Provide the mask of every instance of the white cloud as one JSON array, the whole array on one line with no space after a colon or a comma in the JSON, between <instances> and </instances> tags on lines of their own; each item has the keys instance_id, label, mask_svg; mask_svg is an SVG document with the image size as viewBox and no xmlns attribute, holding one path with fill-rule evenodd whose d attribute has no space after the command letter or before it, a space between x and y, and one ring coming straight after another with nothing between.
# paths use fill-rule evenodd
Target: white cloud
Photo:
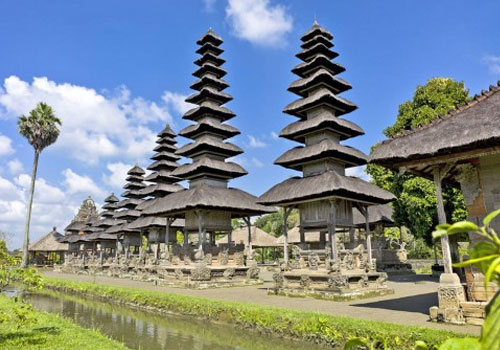
<instances>
[{"instance_id":1,"label":"white cloud","mask_svg":"<svg viewBox=\"0 0 500 350\"><path fill-rule=\"evenodd\" d=\"M487 55L483 57L481 61L488 66L489 69L491 73L496 74L500 74L500 56L491 55Z\"/></svg>"},{"instance_id":2,"label":"white cloud","mask_svg":"<svg viewBox=\"0 0 500 350\"><path fill-rule=\"evenodd\" d=\"M65 193L59 188L49 184L44 178L37 178L35 185L35 196L34 201L38 203L47 204L59 203L64 200ZM25 199L27 200L29 193L31 185L31 176L27 174L21 174L14 180L17 185L21 187Z\"/></svg>"},{"instance_id":3,"label":"white cloud","mask_svg":"<svg viewBox=\"0 0 500 350\"><path fill-rule=\"evenodd\" d=\"M251 135L248 135L249 143L248 141L248 146L252 148L263 148L267 146L267 144L263 141Z\"/></svg>"},{"instance_id":4,"label":"white cloud","mask_svg":"<svg viewBox=\"0 0 500 350\"><path fill-rule=\"evenodd\" d=\"M12 146L12 140L8 137L0 133L0 156L5 156L14 153L14 150Z\"/></svg>"},{"instance_id":5,"label":"white cloud","mask_svg":"<svg viewBox=\"0 0 500 350\"><path fill-rule=\"evenodd\" d=\"M12 159L14 160L10 160L7 164L9 171L12 175L17 175L23 172L24 170L23 164L18 160L20 159Z\"/></svg>"},{"instance_id":6,"label":"white cloud","mask_svg":"<svg viewBox=\"0 0 500 350\"><path fill-rule=\"evenodd\" d=\"M194 107L194 105L189 103L185 102L186 97L188 96L177 93L169 91L165 91L162 96L162 99L166 104L168 106L178 113L178 114L182 115L190 109Z\"/></svg>"},{"instance_id":7,"label":"white cloud","mask_svg":"<svg viewBox=\"0 0 500 350\"><path fill-rule=\"evenodd\" d=\"M43 178L37 178L30 229L30 241L33 242L56 226L61 233L71 220L84 199L90 194L94 194L96 199L101 200L104 196L92 180L87 176L80 175L69 169L65 169L66 180L58 186L50 184ZM22 246L24 228L31 177L26 174L22 174L11 180L0 176L0 230L9 233L11 238L9 248L18 248Z\"/></svg>"},{"instance_id":8,"label":"white cloud","mask_svg":"<svg viewBox=\"0 0 500 350\"><path fill-rule=\"evenodd\" d=\"M125 179L127 176L127 172L132 168L133 164L125 164L121 162L114 163L108 163L106 167L111 173L108 175L103 174L103 181L110 186L116 189L122 189L126 181Z\"/></svg>"},{"instance_id":9,"label":"white cloud","mask_svg":"<svg viewBox=\"0 0 500 350\"><path fill-rule=\"evenodd\" d=\"M151 145L151 136L153 132L146 125L152 122L167 122L172 123L172 118L169 112L169 107L176 109L184 107L176 100L182 96L174 93L166 93L170 100L163 98L161 105L144 99L140 97L132 98L129 90L125 86L118 87L116 96L106 96L91 88L65 83L57 83L45 77L35 77L31 83L22 80L16 76L10 76L4 80L4 89L0 89L0 106L6 111L1 114L8 117L13 117L23 114L27 114L39 101L44 101L53 107L57 116L62 120L61 133L59 139L51 148L63 150L72 158L92 164L98 163L99 159L119 156L131 158L143 156L150 150L145 147ZM5 145L11 143L0 142L0 152L7 152L11 152Z\"/></svg>"},{"instance_id":10,"label":"white cloud","mask_svg":"<svg viewBox=\"0 0 500 350\"><path fill-rule=\"evenodd\" d=\"M216 0L202 0L204 4L206 12L212 12L214 10L214 6L216 2Z\"/></svg>"},{"instance_id":11,"label":"white cloud","mask_svg":"<svg viewBox=\"0 0 500 350\"><path fill-rule=\"evenodd\" d=\"M282 46L286 42L285 35L292 30L293 22L293 18L287 13L286 8L282 5L271 5L269 0L228 0L228 5L226 9L226 14L235 35L240 38L250 41L251 43L266 46Z\"/></svg>"},{"instance_id":12,"label":"white cloud","mask_svg":"<svg viewBox=\"0 0 500 350\"><path fill-rule=\"evenodd\" d=\"M252 165L259 168L264 166L264 163L263 163L258 159L254 157L251 160Z\"/></svg>"},{"instance_id":13,"label":"white cloud","mask_svg":"<svg viewBox=\"0 0 500 350\"><path fill-rule=\"evenodd\" d=\"M77 174L72 170L68 168L62 172L65 177L64 183L65 183L67 190L68 194L73 194L92 195L98 197L104 196L105 192L89 177L84 175Z\"/></svg>"},{"instance_id":14,"label":"white cloud","mask_svg":"<svg viewBox=\"0 0 500 350\"><path fill-rule=\"evenodd\" d=\"M279 134L273 131L272 133L271 131L271 138L274 139L279 139Z\"/></svg>"},{"instance_id":15,"label":"white cloud","mask_svg":"<svg viewBox=\"0 0 500 350\"><path fill-rule=\"evenodd\" d=\"M366 166L360 166L356 167L346 168L346 176L352 176L360 178L366 181L368 181L370 180L370 176L365 172Z\"/></svg>"}]
</instances>

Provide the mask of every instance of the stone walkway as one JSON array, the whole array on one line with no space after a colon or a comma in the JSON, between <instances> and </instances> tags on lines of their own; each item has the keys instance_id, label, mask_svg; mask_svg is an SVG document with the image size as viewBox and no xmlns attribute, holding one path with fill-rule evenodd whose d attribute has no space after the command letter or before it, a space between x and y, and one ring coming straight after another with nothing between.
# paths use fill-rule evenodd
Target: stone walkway
<instances>
[{"instance_id":1,"label":"stone walkway","mask_svg":"<svg viewBox=\"0 0 500 350\"><path fill-rule=\"evenodd\" d=\"M337 315L416 326L422 326L432 328L463 332L475 335L480 335L480 327L469 325L462 326L433 323L429 321L428 308L438 304L437 293L438 281L427 276L397 276L390 278L388 285L395 290L396 294L347 302L324 301L311 298L291 298L279 296L268 295L266 290L272 286L272 272L264 271L260 275L265 281L264 285L247 287L194 290L155 286L150 283L107 277L66 274L49 271L41 271L44 275L57 278L91 282L95 279L96 283L115 286L129 287L148 290L163 291L171 293L196 296L220 300L246 302L269 306L286 308L307 311L314 311Z\"/></svg>"}]
</instances>

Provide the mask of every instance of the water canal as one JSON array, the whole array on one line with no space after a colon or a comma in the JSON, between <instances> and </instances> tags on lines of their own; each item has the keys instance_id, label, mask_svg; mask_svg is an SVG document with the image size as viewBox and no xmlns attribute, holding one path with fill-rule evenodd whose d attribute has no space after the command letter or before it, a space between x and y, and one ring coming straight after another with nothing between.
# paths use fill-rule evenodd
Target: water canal
<instances>
[{"instance_id":1,"label":"water canal","mask_svg":"<svg viewBox=\"0 0 500 350\"><path fill-rule=\"evenodd\" d=\"M30 293L24 295L24 299L40 310L58 314L70 319L81 326L88 328L96 328L108 336L126 344L130 348L140 350L264 350L285 350L322 349L311 344L298 342L271 336L267 336L250 331L230 326L214 324L196 319L174 315L156 314L150 311L141 310L129 307L87 300L72 296L52 293Z\"/></svg>"}]
</instances>

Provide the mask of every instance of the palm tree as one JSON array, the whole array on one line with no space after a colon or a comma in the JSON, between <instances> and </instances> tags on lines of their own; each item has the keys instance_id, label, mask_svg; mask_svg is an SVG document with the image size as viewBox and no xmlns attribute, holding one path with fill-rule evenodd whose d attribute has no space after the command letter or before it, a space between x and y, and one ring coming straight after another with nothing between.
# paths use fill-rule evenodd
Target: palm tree
<instances>
[{"instance_id":1,"label":"palm tree","mask_svg":"<svg viewBox=\"0 0 500 350\"><path fill-rule=\"evenodd\" d=\"M60 133L57 124L61 125L61 121L56 117L52 108L45 103L41 102L30 112L28 117L23 115L19 117L18 124L18 132L27 139L34 149L34 159L33 164L30 190L25 227L23 249L22 267L28 267L28 256L29 232L32 208L37 170L39 157L42 150L54 143L57 139Z\"/></svg>"}]
</instances>

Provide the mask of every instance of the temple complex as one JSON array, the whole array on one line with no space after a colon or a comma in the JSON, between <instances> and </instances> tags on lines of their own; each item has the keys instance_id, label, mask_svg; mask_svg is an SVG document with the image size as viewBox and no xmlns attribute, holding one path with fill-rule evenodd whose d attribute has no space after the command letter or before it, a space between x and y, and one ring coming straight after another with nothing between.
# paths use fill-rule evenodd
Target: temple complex
<instances>
[{"instance_id":1,"label":"temple complex","mask_svg":"<svg viewBox=\"0 0 500 350\"><path fill-rule=\"evenodd\" d=\"M273 209L256 203L257 198L239 189L228 187L229 180L248 174L241 166L226 159L243 153L241 148L225 140L240 133L237 129L225 123L236 115L223 105L233 99L230 95L222 91L230 85L223 78L227 72L221 67L225 60L219 56L224 51L220 47L222 39L210 29L197 43L201 47L196 51L202 56L194 62L199 68L192 74L199 79L190 86L197 92L187 98L186 102L198 105L184 114L183 118L195 122L181 131L179 135L194 140L176 151L177 155L183 156L191 159L191 163L183 164L171 172L171 176L189 182L189 188L171 194L165 197L156 199L143 209L144 215L161 216L168 218L167 225L177 218L185 220L183 247L174 245L172 249L172 266L166 269L172 280L171 284L192 287L220 286L252 283L258 281L258 268L245 263L252 261L250 253L246 254L244 245L234 244L231 237L232 227L231 222L232 218L245 218L250 225L250 217L273 211ZM227 244L216 246L216 234L227 233ZM190 234L196 234L196 239L190 242Z\"/></svg>"},{"instance_id":2,"label":"temple complex","mask_svg":"<svg viewBox=\"0 0 500 350\"><path fill-rule=\"evenodd\" d=\"M259 198L259 203L284 207L284 264L281 272L275 275L275 293L291 295L309 295L330 299L347 299L390 292L386 284L386 274L377 272L371 249L368 206L387 203L395 199L392 194L361 179L345 175L346 168L367 164L367 156L357 149L339 143L364 133L361 127L341 117L357 109L355 104L337 95L351 88L350 84L336 75L344 71L344 67L331 60L339 55L332 50L332 34L316 23L302 37L302 50L296 55L302 62L291 71L300 77L287 89L301 97L284 108L284 112L300 119L286 126L279 136L304 144L287 151L276 160L275 164L302 172L303 177L292 177L274 186ZM367 235L366 249L362 244L353 249L339 249L337 229L353 227L353 206L365 216ZM300 210L300 245L294 248L292 261L288 260L287 218L293 207ZM329 243L326 250L311 249L305 244L307 234L312 231L327 233Z\"/></svg>"},{"instance_id":3,"label":"temple complex","mask_svg":"<svg viewBox=\"0 0 500 350\"><path fill-rule=\"evenodd\" d=\"M372 162L400 172L407 172L433 180L435 185L439 223L445 223L452 218L446 218L442 193L442 184L454 186L462 190L468 213L468 220L480 225L484 217L489 213L500 208L500 126L500 82L495 86L490 86L489 90L475 96L471 102L446 115L441 116L429 124L406 132L399 136L384 141L375 148L371 156ZM493 296L495 288L492 284L486 288L484 284L484 277L476 267L466 269L465 276L466 290L462 286L459 276L453 271L452 260L454 249L447 236L443 236L441 240L444 270L440 277L439 298L439 307L431 308L431 319L454 323L482 323L486 301ZM496 232L500 232L500 219L496 218L490 225ZM472 232L469 236L472 245L482 239L476 234Z\"/></svg>"}]
</instances>

